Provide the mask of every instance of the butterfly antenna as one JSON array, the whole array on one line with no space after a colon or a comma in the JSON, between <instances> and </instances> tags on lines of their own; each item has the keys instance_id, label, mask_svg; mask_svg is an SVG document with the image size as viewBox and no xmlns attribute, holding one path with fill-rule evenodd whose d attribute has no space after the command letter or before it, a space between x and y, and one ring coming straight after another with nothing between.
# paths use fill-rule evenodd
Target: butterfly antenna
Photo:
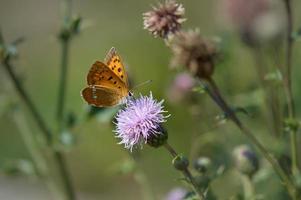
<instances>
[{"instance_id":1,"label":"butterfly antenna","mask_svg":"<svg viewBox=\"0 0 301 200\"><path fill-rule=\"evenodd\" d=\"M153 80L148 80L146 81L145 81L135 86L131 89L131 91L145 85L151 83L152 81Z\"/></svg>"}]
</instances>

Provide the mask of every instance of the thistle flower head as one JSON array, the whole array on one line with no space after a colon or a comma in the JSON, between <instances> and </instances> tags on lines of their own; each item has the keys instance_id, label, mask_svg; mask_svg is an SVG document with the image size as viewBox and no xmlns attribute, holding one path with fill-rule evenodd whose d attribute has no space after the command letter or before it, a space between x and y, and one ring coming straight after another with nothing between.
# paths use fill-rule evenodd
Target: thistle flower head
<instances>
[{"instance_id":1,"label":"thistle flower head","mask_svg":"<svg viewBox=\"0 0 301 200\"><path fill-rule=\"evenodd\" d=\"M159 37L157 36L164 38L168 37L169 34L172 34L178 31L181 27L181 23L182 23L187 19L183 18L185 10L182 4L177 3L173 0L166 0L164 4L159 4L158 7L153 7L153 10L143 13L144 27L144 29L146 29L155 37Z\"/></svg>"},{"instance_id":2,"label":"thistle flower head","mask_svg":"<svg viewBox=\"0 0 301 200\"><path fill-rule=\"evenodd\" d=\"M144 96L140 95L140 97L136 99L135 98L129 99L126 104L125 108L119 111L116 117L116 137L120 138L121 140L119 144L124 144L125 148L132 150L133 147L137 145L141 145L144 143L153 142L152 139L158 140L159 136L165 134L165 131L162 130L161 124L166 121L167 116L162 113L165 113L163 105L163 100L159 102L153 98L152 93L150 93L150 96ZM149 144L152 146L157 146L155 145ZM163 138L167 139L166 137Z\"/></svg>"},{"instance_id":3,"label":"thistle flower head","mask_svg":"<svg viewBox=\"0 0 301 200\"><path fill-rule=\"evenodd\" d=\"M190 30L188 31L182 31L176 34L172 41L171 46L174 56L171 62L172 67L182 66L186 66L190 72L198 77L203 78L207 78L211 76L213 72L214 68L214 63L213 63L215 55L217 54L217 50L213 42L207 39L203 38L200 34L198 30Z\"/></svg>"}]
</instances>

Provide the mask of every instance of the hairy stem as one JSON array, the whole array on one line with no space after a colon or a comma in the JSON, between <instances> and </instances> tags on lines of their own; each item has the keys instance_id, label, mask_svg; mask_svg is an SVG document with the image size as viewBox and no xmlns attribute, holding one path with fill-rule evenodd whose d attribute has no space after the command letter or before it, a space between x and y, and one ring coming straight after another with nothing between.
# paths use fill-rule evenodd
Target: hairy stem
<instances>
[{"instance_id":1,"label":"hairy stem","mask_svg":"<svg viewBox=\"0 0 301 200\"><path fill-rule=\"evenodd\" d=\"M205 198L203 192L201 191L200 190L196 182L189 169L186 167L183 171L182 169L182 173L187 179L191 185L196 194L199 196L200 200L204 200ZM174 149L174 148L167 143L165 143L164 147L167 149L172 156L174 158L178 156L179 155Z\"/></svg>"}]
</instances>

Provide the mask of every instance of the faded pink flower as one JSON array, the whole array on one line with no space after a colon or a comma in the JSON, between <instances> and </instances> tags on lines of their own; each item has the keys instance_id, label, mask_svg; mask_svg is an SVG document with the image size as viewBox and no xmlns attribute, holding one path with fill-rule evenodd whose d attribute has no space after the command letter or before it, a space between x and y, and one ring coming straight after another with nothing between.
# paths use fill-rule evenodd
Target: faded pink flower
<instances>
[{"instance_id":1,"label":"faded pink flower","mask_svg":"<svg viewBox=\"0 0 301 200\"><path fill-rule=\"evenodd\" d=\"M184 16L185 10L182 4L180 4L173 0L166 0L164 4L159 4L158 7L153 7L153 10L143 13L144 27L144 29L146 29L155 37L159 37L157 36L164 38L168 37L169 34L172 34L178 31L181 27L181 23L183 23L186 19L182 16Z\"/></svg>"}]
</instances>

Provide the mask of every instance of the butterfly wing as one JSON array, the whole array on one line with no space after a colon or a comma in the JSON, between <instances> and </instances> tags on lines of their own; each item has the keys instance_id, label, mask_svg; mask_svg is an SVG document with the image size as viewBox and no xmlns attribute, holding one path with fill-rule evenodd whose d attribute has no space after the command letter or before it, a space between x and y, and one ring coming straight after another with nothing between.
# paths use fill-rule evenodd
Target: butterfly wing
<instances>
[{"instance_id":1,"label":"butterfly wing","mask_svg":"<svg viewBox=\"0 0 301 200\"><path fill-rule=\"evenodd\" d=\"M114 89L114 91L122 96L124 96L128 95L128 88L124 82L115 74L114 73L108 66L103 63L99 61L96 61L92 66L87 76L87 82L89 86L100 86L102 87Z\"/></svg>"},{"instance_id":2,"label":"butterfly wing","mask_svg":"<svg viewBox=\"0 0 301 200\"><path fill-rule=\"evenodd\" d=\"M121 96L117 90L111 89L106 87L96 86L89 86L85 88L81 91L82 96L88 104L93 105L99 107L104 107L113 106L119 104L123 98L123 96Z\"/></svg>"},{"instance_id":3,"label":"butterfly wing","mask_svg":"<svg viewBox=\"0 0 301 200\"><path fill-rule=\"evenodd\" d=\"M125 70L124 63L123 65L122 60L121 58L114 47L112 47L106 56L104 61L105 61L106 64L114 73L128 88L128 79L127 74Z\"/></svg>"}]
</instances>

